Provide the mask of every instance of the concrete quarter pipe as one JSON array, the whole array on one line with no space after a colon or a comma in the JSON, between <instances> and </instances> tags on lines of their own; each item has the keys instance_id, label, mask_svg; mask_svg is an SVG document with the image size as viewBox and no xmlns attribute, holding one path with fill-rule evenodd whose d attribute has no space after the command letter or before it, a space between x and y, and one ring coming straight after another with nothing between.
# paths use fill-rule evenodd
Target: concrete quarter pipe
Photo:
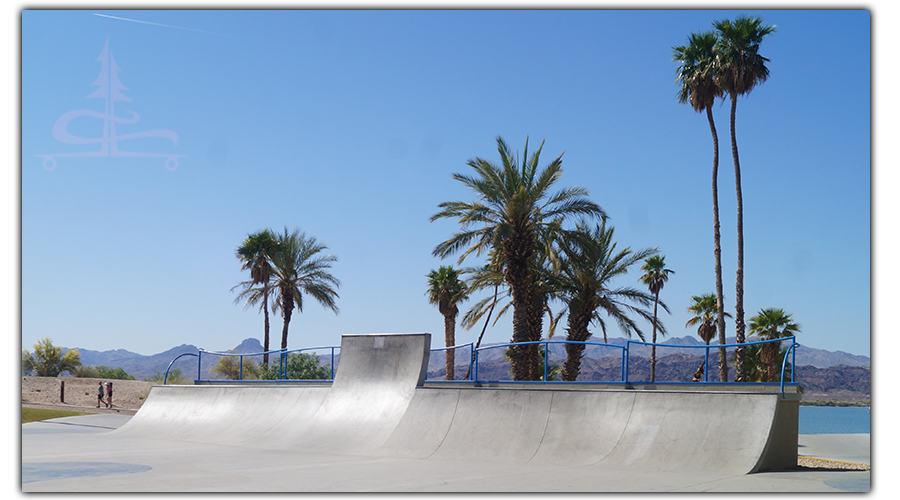
<instances>
[{"instance_id":1,"label":"concrete quarter pipe","mask_svg":"<svg viewBox=\"0 0 900 500\"><path fill-rule=\"evenodd\" d=\"M634 389L563 388L525 384L512 387L477 387L470 383L424 385L431 334L388 334L384 335L347 335L342 338L340 367L331 386L245 385L154 386L144 406L130 421L104 438L122 451L117 460L152 468L108 479L122 489L91 488L92 481L76 478L42 482L34 491L663 491L689 488L708 481L760 471L791 468L797 464L798 394L706 390L689 391ZM177 470L158 465L165 455L191 464ZM648 476L655 478L644 489L634 483ZM159 477L149 483L139 477Z\"/></svg>"}]
</instances>

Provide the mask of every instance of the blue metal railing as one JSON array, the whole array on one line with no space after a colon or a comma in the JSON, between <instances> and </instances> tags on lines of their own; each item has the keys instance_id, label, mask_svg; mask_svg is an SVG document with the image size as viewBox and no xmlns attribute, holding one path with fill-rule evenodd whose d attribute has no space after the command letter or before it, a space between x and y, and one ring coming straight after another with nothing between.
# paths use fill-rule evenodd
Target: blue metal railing
<instances>
[{"instance_id":1,"label":"blue metal railing","mask_svg":"<svg viewBox=\"0 0 900 500\"><path fill-rule=\"evenodd\" d=\"M709 382L709 353L710 349L743 347L771 343L790 342L782 363L780 381L780 388L783 395L785 383L795 384L795 361L797 344L795 337L786 337L778 339L730 344L692 345L678 345L626 340L625 345L591 342L560 341L546 340L518 343L511 343L492 345L472 350L470 376L467 381L488 382L479 376L480 356L482 352L494 349L505 349L513 346L532 345L543 345L544 369L543 379L539 381L504 381L502 382L531 384L536 383L618 383L625 384L634 383L629 377L629 361L632 354L632 346L637 345L670 348L705 349L704 362L704 384L731 384L735 382ZM578 344L588 346L596 346L606 348L620 349L622 353L621 371L619 380L562 382L548 380L550 361L550 344ZM444 351L468 347L471 343L447 348L432 349L432 352ZM791 367L790 376L790 382L784 380L788 365ZM680 384L685 382L652 382L656 384ZM437 379L428 379L429 382L445 382ZM764 382L752 382L748 384L767 384ZM792 355L788 364L788 354Z\"/></svg>"},{"instance_id":2,"label":"blue metal railing","mask_svg":"<svg viewBox=\"0 0 900 500\"><path fill-rule=\"evenodd\" d=\"M625 359L625 353L626 347L621 345L592 342L541 340L528 342L499 344L479 348L474 350L473 355L473 366L471 379L475 381L479 380L478 375L479 353L493 349L506 348L515 346L532 345L544 345L544 350L543 354L544 358L544 369L543 378L541 382L552 382L548 380L549 370L549 352L550 354L549 344L570 344L599 346L619 349L623 350L623 359ZM624 361L623 362L622 381L626 376L624 370Z\"/></svg>"},{"instance_id":3,"label":"blue metal railing","mask_svg":"<svg viewBox=\"0 0 900 500\"><path fill-rule=\"evenodd\" d=\"M431 349L431 353L469 348L471 352L468 370L470 376L458 382L499 382L483 380L478 375L480 354L493 349L504 349L516 346L531 345L543 345L544 368L543 379L539 381L505 381L503 382L528 384L541 383L580 383L584 384L597 383L619 383L626 384L633 383L629 378L629 362L632 352L632 346L654 346L664 348L693 349L704 349L704 384L731 384L735 382L709 382L709 355L711 349L744 347L777 342L791 342L782 361L780 381L780 389L783 395L786 383L795 384L795 368L796 348L800 346L796 341L796 337L786 337L778 339L730 344L692 345L678 345L626 340L624 345L595 342L586 342L546 340L518 343L498 344L477 348L471 343L450 347ZM621 367L619 380L562 382L548 380L550 361L550 344L572 344L617 349L621 350ZM257 353L230 353L199 350L198 353L185 353L178 356L171 361L166 371L164 379L165 384L170 370L175 361L185 356L196 356L198 360L197 381L201 380L201 366L203 354L238 357L240 361L239 380L243 380L243 359L247 356L260 356L266 354L279 354L279 380L285 380L287 375L287 360L290 353L309 351L330 350L331 362L331 376L329 380L334 380L336 367L335 360L335 349L339 350L341 346L320 346L292 350L282 349ZM785 377L788 366L791 367L790 382L786 382ZM653 384L679 384L682 382L653 382ZM435 379L426 379L430 382L451 382ZM790 365L787 360L790 353ZM751 384L767 384L761 382Z\"/></svg>"},{"instance_id":4,"label":"blue metal railing","mask_svg":"<svg viewBox=\"0 0 900 500\"><path fill-rule=\"evenodd\" d=\"M745 347L747 346L771 343L778 343L787 341L791 341L791 345L786 352L785 359L787 358L787 353L793 351L791 365L793 368L795 359L795 348L800 345L796 343L796 337L791 336L777 339L729 344L691 345L656 344L640 341L626 340L626 353L630 353L631 350L630 345L640 345L670 348L705 349L705 362L704 366L708 368L704 370L704 383L724 383L722 382L709 382L708 377L709 371L709 353L710 349ZM791 383L794 383L794 371L792 368L791 373ZM784 377L785 363L783 363L782 370L782 384ZM628 382L626 373L625 381Z\"/></svg>"}]
</instances>

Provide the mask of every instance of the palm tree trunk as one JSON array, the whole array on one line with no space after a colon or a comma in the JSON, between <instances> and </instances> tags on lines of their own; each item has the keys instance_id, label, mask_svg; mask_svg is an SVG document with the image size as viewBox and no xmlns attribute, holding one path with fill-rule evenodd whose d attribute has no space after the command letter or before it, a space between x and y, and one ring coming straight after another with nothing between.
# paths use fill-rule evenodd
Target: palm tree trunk
<instances>
[{"instance_id":1,"label":"palm tree trunk","mask_svg":"<svg viewBox=\"0 0 900 500\"><path fill-rule=\"evenodd\" d=\"M455 318L451 315L444 315L445 329L445 343L446 347L451 347L455 345ZM449 348L446 352L446 380L454 380L455 360L455 351Z\"/></svg>"},{"instance_id":2,"label":"palm tree trunk","mask_svg":"<svg viewBox=\"0 0 900 500\"><path fill-rule=\"evenodd\" d=\"M717 326L719 345L726 344L724 314L724 300L721 259L720 227L717 186L719 153L719 144L711 107L706 107L707 116L713 140L714 153L713 157L712 188L714 224L714 246L717 307ZM719 370L721 382L727 382L728 376L727 351L725 347L719 347Z\"/></svg>"},{"instance_id":3,"label":"palm tree trunk","mask_svg":"<svg viewBox=\"0 0 900 500\"><path fill-rule=\"evenodd\" d=\"M270 329L270 325L268 311L268 287L265 287L264 292L263 298L264 322L264 346L263 346L265 354L263 356L263 364L268 365L269 359L268 355L270 339L269 340Z\"/></svg>"},{"instance_id":4,"label":"palm tree trunk","mask_svg":"<svg viewBox=\"0 0 900 500\"><path fill-rule=\"evenodd\" d=\"M472 365L474 362L474 350L477 350L480 346L483 336L485 333L493 311L495 306L497 302L498 293L499 289L499 285L495 285L495 289L494 298L482 331L479 336L472 353L472 359L470 363L469 369L467 370L465 378L468 380L471 373Z\"/></svg>"},{"instance_id":5,"label":"palm tree trunk","mask_svg":"<svg viewBox=\"0 0 900 500\"><path fill-rule=\"evenodd\" d=\"M736 137L735 121L737 98L737 94L731 94L731 141L735 173L735 180L737 207L737 258L735 318L736 326L736 343L744 343L744 330L745 332L743 301L743 266L744 262L743 247L743 217L741 175ZM744 382L746 377L744 367L745 347L737 347L736 352L736 367L735 382Z\"/></svg>"},{"instance_id":6,"label":"palm tree trunk","mask_svg":"<svg viewBox=\"0 0 900 500\"><path fill-rule=\"evenodd\" d=\"M282 303L283 301L282 310L284 319L282 336L281 349L287 349L287 343L289 324L291 319L293 306L294 305L292 296L289 292L282 290Z\"/></svg>"},{"instance_id":7,"label":"palm tree trunk","mask_svg":"<svg viewBox=\"0 0 900 500\"><path fill-rule=\"evenodd\" d=\"M591 312L588 306L576 311L570 311L568 321L568 331L567 340L574 341L583 342L587 340L589 336L588 328L591 318ZM562 370L561 376L563 381L576 381L579 374L581 361L585 348L585 344L566 344L567 357Z\"/></svg>"},{"instance_id":8,"label":"palm tree trunk","mask_svg":"<svg viewBox=\"0 0 900 500\"><path fill-rule=\"evenodd\" d=\"M652 384L655 380L656 350L656 336L658 297L659 292L658 289L655 293L654 314L653 328L652 335L652 341L650 363L650 381Z\"/></svg>"},{"instance_id":9,"label":"palm tree trunk","mask_svg":"<svg viewBox=\"0 0 900 500\"><path fill-rule=\"evenodd\" d=\"M534 303L530 275L527 265L530 254L526 249L527 245L522 238L511 238L504 241L504 252L506 256L507 266L505 274L506 281L509 285L513 300L513 330L512 343L529 342L531 331L529 317L529 311ZM527 380L536 380L537 345L511 346L510 351L510 359L513 371L514 380L518 381Z\"/></svg>"}]
</instances>

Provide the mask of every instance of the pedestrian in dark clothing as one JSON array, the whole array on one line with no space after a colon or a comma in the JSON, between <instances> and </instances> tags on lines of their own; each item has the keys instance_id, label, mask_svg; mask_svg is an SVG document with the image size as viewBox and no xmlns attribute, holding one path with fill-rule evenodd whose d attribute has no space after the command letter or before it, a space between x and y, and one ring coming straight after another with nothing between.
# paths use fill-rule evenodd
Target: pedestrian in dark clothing
<instances>
[{"instance_id":1,"label":"pedestrian in dark clothing","mask_svg":"<svg viewBox=\"0 0 900 500\"><path fill-rule=\"evenodd\" d=\"M109 382L105 385L107 385L107 389L106 393L107 397L107 401L106 402L107 408L111 408L112 406L112 401L113 391L112 382Z\"/></svg>"},{"instance_id":2,"label":"pedestrian in dark clothing","mask_svg":"<svg viewBox=\"0 0 900 500\"><path fill-rule=\"evenodd\" d=\"M101 380L99 383L98 393L98 397L97 408L99 408L101 402L105 402L103 400L104 392L103 383Z\"/></svg>"}]
</instances>

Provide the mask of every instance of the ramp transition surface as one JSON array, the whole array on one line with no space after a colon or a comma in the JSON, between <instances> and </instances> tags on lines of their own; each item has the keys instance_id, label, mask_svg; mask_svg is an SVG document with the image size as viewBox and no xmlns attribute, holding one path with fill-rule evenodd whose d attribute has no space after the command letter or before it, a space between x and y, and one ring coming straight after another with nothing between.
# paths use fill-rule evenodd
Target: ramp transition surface
<instances>
[{"instance_id":1,"label":"ramp transition surface","mask_svg":"<svg viewBox=\"0 0 900 500\"><path fill-rule=\"evenodd\" d=\"M775 393L601 389L549 389L539 385L508 388L450 384L439 387L423 386L430 345L430 334L350 335L342 338L341 363L331 386L237 385L154 386L143 408L126 424L106 436L125 451L129 443L143 443L143 449L124 453L136 464L158 461L161 453L183 453L196 457L186 469L164 471L160 465L139 474L115 476L123 485L140 476L165 474L183 479L125 491L130 491L192 491L629 491L690 490L706 483L761 470L789 468L796 464L798 399ZM75 478L57 482L66 491L95 491ZM634 484L650 472L659 486ZM240 462L238 456L256 456L254 462Z\"/></svg>"}]
</instances>

